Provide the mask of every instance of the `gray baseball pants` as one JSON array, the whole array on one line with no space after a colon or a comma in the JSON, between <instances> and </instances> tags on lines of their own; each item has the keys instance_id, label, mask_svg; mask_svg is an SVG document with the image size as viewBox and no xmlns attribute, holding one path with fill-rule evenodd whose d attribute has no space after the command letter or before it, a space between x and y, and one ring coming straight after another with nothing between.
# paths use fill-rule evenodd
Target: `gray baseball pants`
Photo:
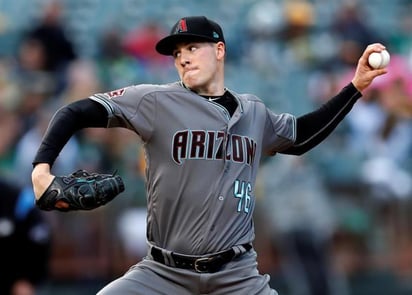
<instances>
[{"instance_id":1,"label":"gray baseball pants","mask_svg":"<svg viewBox=\"0 0 412 295\"><path fill-rule=\"evenodd\" d=\"M219 271L215 273L199 273L189 270L167 266L153 260L148 257L130 268L123 276L113 281L96 294L98 295L195 295L201 295L205 294L212 295L277 295L276 291L270 288L269 283L270 278L268 274L263 275L259 274L257 267L256 253L253 249L248 252L228 263Z\"/></svg>"}]
</instances>

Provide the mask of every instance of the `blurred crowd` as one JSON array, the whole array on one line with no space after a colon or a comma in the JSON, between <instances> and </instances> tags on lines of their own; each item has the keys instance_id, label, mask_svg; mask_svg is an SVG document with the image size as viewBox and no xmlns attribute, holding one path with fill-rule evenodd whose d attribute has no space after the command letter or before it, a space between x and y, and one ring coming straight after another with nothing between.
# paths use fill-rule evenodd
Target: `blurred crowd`
<instances>
[{"instance_id":1,"label":"blurred crowd","mask_svg":"<svg viewBox=\"0 0 412 295\"><path fill-rule=\"evenodd\" d=\"M335 94L349 81L361 53L368 44L378 42L385 44L391 56L388 74L377 79L332 136L310 153L300 158L279 156L264 161L258 182L257 231L256 248L260 248L261 270L271 273L274 287L285 294L297 295L348 294L405 294L412 289L406 282L412 278L412 202L412 34L412 0L383 1L267 0L240 0L200 2L128 0L110 1L42 0L30 1L0 1L0 177L25 189L31 186L31 162L52 115L62 105L98 92L113 90L132 84L169 82L177 79L171 60L155 53L153 46L179 16L205 14L222 24L227 42L227 86L238 92L250 92L258 95L276 112L289 112L298 115L313 109ZM122 129L101 130L91 128L80 132L68 142L53 167L54 174L66 174L79 168L108 173L118 170L127 183L127 191L109 205L92 212L63 214L52 212L44 214L52 229L53 236L48 279L44 292L54 284L67 282L98 283L98 288L121 273L145 254L145 215L144 160L137 135Z\"/></svg>"}]
</instances>

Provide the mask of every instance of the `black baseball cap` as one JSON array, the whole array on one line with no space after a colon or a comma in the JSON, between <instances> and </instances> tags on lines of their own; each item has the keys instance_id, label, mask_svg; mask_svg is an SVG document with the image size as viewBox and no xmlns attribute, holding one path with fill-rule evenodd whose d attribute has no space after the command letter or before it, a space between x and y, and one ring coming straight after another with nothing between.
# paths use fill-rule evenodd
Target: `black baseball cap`
<instances>
[{"instance_id":1,"label":"black baseball cap","mask_svg":"<svg viewBox=\"0 0 412 295\"><path fill-rule=\"evenodd\" d=\"M156 45L156 51L161 54L166 55L172 55L174 50L177 43L191 41L214 42L216 43L221 41L225 42L222 29L217 23L209 19L204 16L192 16L181 18L172 28L170 34L159 41Z\"/></svg>"}]
</instances>

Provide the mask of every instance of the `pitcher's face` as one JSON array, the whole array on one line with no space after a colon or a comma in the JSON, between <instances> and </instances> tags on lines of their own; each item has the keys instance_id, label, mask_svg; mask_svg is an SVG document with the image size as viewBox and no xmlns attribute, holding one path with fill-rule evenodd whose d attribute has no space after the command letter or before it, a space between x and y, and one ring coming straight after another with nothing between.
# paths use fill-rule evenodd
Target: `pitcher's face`
<instances>
[{"instance_id":1,"label":"pitcher's face","mask_svg":"<svg viewBox=\"0 0 412 295\"><path fill-rule=\"evenodd\" d=\"M174 60L177 71L182 82L191 90L201 94L202 93L209 94L211 88L214 88L214 85L224 83L218 80L223 78L219 73L220 70L219 65L223 62L224 50L224 46L222 42L217 43L209 42L191 42L189 43L182 43L177 45L173 53Z\"/></svg>"}]
</instances>

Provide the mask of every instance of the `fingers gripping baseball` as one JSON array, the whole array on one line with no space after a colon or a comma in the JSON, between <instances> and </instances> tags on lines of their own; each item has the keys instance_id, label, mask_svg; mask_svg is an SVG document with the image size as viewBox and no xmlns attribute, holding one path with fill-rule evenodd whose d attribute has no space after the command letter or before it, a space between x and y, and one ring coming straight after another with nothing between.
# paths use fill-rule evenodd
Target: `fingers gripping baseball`
<instances>
[{"instance_id":1,"label":"fingers gripping baseball","mask_svg":"<svg viewBox=\"0 0 412 295\"><path fill-rule=\"evenodd\" d=\"M91 210L106 204L113 199L124 190L124 184L120 176L116 175L102 174L95 173L91 174L83 170L79 170L68 176L56 176L50 185L37 201L36 204L40 209L49 211L52 210L66 211L81 210Z\"/></svg>"},{"instance_id":2,"label":"fingers gripping baseball","mask_svg":"<svg viewBox=\"0 0 412 295\"><path fill-rule=\"evenodd\" d=\"M362 91L368 87L376 77L387 73L387 69L379 67L375 69L371 65L368 60L370 55L375 52L381 52L386 50L385 46L379 43L373 43L368 46L363 53L358 62L355 74L353 78L352 82L356 88L360 91Z\"/></svg>"}]
</instances>

